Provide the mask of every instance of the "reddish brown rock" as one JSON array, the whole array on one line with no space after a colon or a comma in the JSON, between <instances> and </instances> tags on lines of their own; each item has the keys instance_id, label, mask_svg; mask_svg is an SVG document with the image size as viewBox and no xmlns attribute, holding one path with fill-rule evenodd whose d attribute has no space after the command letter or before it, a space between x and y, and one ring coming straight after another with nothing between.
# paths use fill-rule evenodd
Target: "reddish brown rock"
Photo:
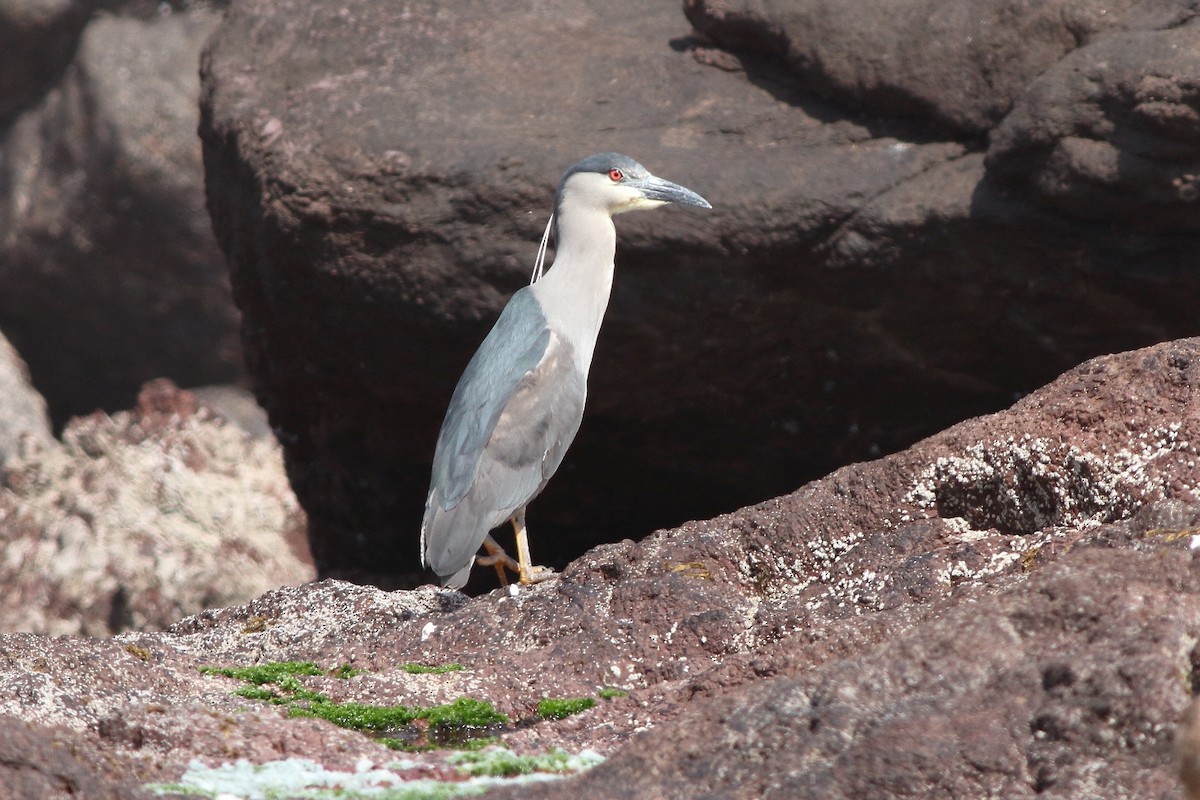
<instances>
[{"instance_id":1,"label":"reddish brown rock","mask_svg":"<svg viewBox=\"0 0 1200 800\"><path fill-rule=\"evenodd\" d=\"M1082 218L1137 225L1147 230L1195 232L1200 229L1200 46L1200 24L1181 24L1181 19L1168 17L1159 24L1172 23L1164 30L1138 30L1110 36L1071 53L1031 82L1009 116L991 134L987 164L1007 183L1048 206Z\"/></svg>"},{"instance_id":2,"label":"reddish brown rock","mask_svg":"<svg viewBox=\"0 0 1200 800\"><path fill-rule=\"evenodd\" d=\"M1181 719L1175 738L1175 754L1179 764L1179 775L1187 800L1195 800L1200 797L1200 701L1193 701Z\"/></svg>"},{"instance_id":3,"label":"reddish brown rock","mask_svg":"<svg viewBox=\"0 0 1200 800\"><path fill-rule=\"evenodd\" d=\"M831 98L837 105L872 116L909 118L925 129L932 121L960 137L984 134L1005 116L1031 80L1083 43L1121 26L1122 16L1137 0L1119 0L1115 3L1054 0L1032 4L1017 0L981 0L968 7L954 0L891 0L846 4L824 0L797 0L768 4L736 0L685 0L684 9L695 28L726 48L754 59L774 59L784 64L796 80Z\"/></svg>"},{"instance_id":4,"label":"reddish brown rock","mask_svg":"<svg viewBox=\"0 0 1200 800\"><path fill-rule=\"evenodd\" d=\"M571 453L529 515L536 559L560 568L590 546L721 513L780 494L845 464L893 452L960 420L999 409L1085 359L1196 333L1195 205L1174 199L1158 228L1127 212L1190 171L1188 3L961 1L702 3L650 5L629 0L569 9L519 1L500 16L479 0L401 5L362 0L311 10L293 0L251 0L234 5L204 54L201 133L213 226L229 260L257 391L285 445L292 484L309 514L314 555L322 575L408 586L419 572L417 540L434 441L455 380L509 295L527 281L556 181L564 168L589 152L621 150L707 196L715 208L702 219L670 210L618 218L620 246L613 296L590 376L588 413ZM1059 134L1038 127L1088 114L1087 137L1103 137L1103 108L1131 111L1102 145L1124 165L1125 131L1137 135L1136 154L1162 172L1117 171L1113 188L1084 213L1026 185L1048 176L1085 206L1089 186L1040 160ZM1121 67L1087 103L1068 91L1033 92L1086 53ZM989 152L988 134L1000 124L1038 145ZM1129 97L1132 75L1158 64L1174 75ZM1172 41L1182 43L1172 59L1153 55ZM1150 60L1133 31L1157 43ZM1172 95L1150 104L1156 86Z\"/></svg>"},{"instance_id":5,"label":"reddish brown rock","mask_svg":"<svg viewBox=\"0 0 1200 800\"><path fill-rule=\"evenodd\" d=\"M466 696L486 700L518 722L499 730L505 744L520 753L592 749L609 760L566 786L492 789L495 797L770 797L952 796L1160 798L1178 784L1171 744L1176 721L1189 703L1200 628L1200 568L1189 546L1200 524L1196 447L1200 434L1200 340L1192 339L1089 361L1000 414L970 420L894 456L840 470L787 496L732 514L592 550L552 582L473 598L431 587L403 593L333 581L273 590L241 606L207 610L162 632L126 633L109 640L0 636L0 713L72 732L82 752L103 753L110 780L177 781L194 758L211 767L241 759L271 764L302 757L334 770L353 771L360 759L383 765L396 756L368 737L234 695L239 681L200 673L199 666L311 660L329 670L346 663L365 671L351 678L305 676L302 686L337 701L431 706ZM537 702L546 697L595 697L606 685L630 692L563 721L537 720ZM402 777L461 778L442 751L411 756ZM408 662L464 665L460 672L416 676L397 667ZM187 400L147 395L143 408L188 410Z\"/></svg>"},{"instance_id":6,"label":"reddish brown rock","mask_svg":"<svg viewBox=\"0 0 1200 800\"><path fill-rule=\"evenodd\" d=\"M0 800L77 800L148 800L156 795L125 779L92 760L99 755L97 751L80 745L75 738L64 732L30 725L12 717L0 715Z\"/></svg>"},{"instance_id":7,"label":"reddish brown rock","mask_svg":"<svg viewBox=\"0 0 1200 800\"><path fill-rule=\"evenodd\" d=\"M124 630L161 628L203 608L245 600L277 585L306 582L314 576L303 535L304 517L286 481L278 445L272 439L254 438L166 380L146 384L135 410L109 416L100 412L71 422L63 433L63 445L32 450L9 460L0 475L0 538L5 556L0 566L0 629L54 634L71 633L106 635Z\"/></svg>"}]
</instances>

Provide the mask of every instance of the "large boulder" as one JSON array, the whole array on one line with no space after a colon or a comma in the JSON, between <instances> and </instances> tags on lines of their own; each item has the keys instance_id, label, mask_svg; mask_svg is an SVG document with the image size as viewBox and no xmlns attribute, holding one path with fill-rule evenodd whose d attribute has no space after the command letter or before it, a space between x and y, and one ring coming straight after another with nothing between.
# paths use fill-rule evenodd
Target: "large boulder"
<instances>
[{"instance_id":1,"label":"large boulder","mask_svg":"<svg viewBox=\"0 0 1200 800\"><path fill-rule=\"evenodd\" d=\"M1122 16L1140 0L1099 3L1074 0L981 0L967 4L954 0L866 0L849 4L832 0L789 0L769 4L744 0L684 0L684 11L699 32L737 53L783 64L791 79L853 113L885 120L910 120L921 129L942 125L945 138L983 136L1004 117L1032 80L1082 44L1122 25Z\"/></svg>"},{"instance_id":2,"label":"large boulder","mask_svg":"<svg viewBox=\"0 0 1200 800\"><path fill-rule=\"evenodd\" d=\"M525 282L562 169L592 151L621 150L708 197L715 209L702 217L672 209L621 217L614 293L591 373L589 409L574 448L529 517L537 559L559 566L584 548L777 495L842 464L893 451L965 417L999 408L1086 358L1195 332L1194 208L1180 201L1159 224L1077 212L1012 178L1042 156L986 157L986 134L1033 102L1032 84L1081 51L1137 31L1165 34L1195 13L1182 3L1174 16L1102 1L962 4L919 0L903 3L688 3L688 21L672 6L622 2L583 8L517 2L500 15L482 2L393 4L361 0L313 10L292 0L251 0L233 7L204 55L201 132L213 225L229 259L257 390L285 444L292 483L310 515L312 543L321 574L389 581L417 571L418 530L438 426L456 379L508 296ZM1124 44L1122 75L1134 74L1140 50Z\"/></svg>"},{"instance_id":3,"label":"large boulder","mask_svg":"<svg viewBox=\"0 0 1200 800\"><path fill-rule=\"evenodd\" d=\"M0 470L0 541L5 558L0 563L0 630L104 636L127 630L160 629L204 608L243 601L279 585L301 583L314 577L304 535L304 516L285 478L279 446L271 437L254 437L165 380L147 384L134 411L75 418L64 431L62 447L24 448Z\"/></svg>"},{"instance_id":4,"label":"large boulder","mask_svg":"<svg viewBox=\"0 0 1200 800\"><path fill-rule=\"evenodd\" d=\"M1110 36L1069 54L1032 82L1009 116L994 130L988 153L989 167L1039 202L1077 217L1162 231L1197 233L1200 225L1200 20L1162 30L1138 30Z\"/></svg>"},{"instance_id":5,"label":"large boulder","mask_svg":"<svg viewBox=\"0 0 1200 800\"><path fill-rule=\"evenodd\" d=\"M220 20L215 12L197 9L148 17L98 16L84 27L72 60L55 85L3 132L0 153L0 325L27 362L36 386L48 399L54 420L61 426L71 415L128 408L144 381L166 376L185 386L244 381L237 312L231 299L226 266L213 238L204 202L200 149L196 138L199 49Z\"/></svg>"},{"instance_id":6,"label":"large boulder","mask_svg":"<svg viewBox=\"0 0 1200 800\"><path fill-rule=\"evenodd\" d=\"M273 590L242 605L204 610L163 632L133 632L105 639L0 635L0 715L16 717L47 742L64 741L110 785L153 784L241 796L303 796L305 785L389 785L434 778L466 786L453 749L393 754L381 741L427 745L433 722L381 724L369 706L444 707L471 697L512 719L483 730L516 754L543 755L555 747L602 765L564 785L493 787L491 797L814 797L913 796L1162 798L1176 785L1170 747L1177 719L1189 704L1200 636L1200 563L1192 548L1200 516L1200 338L1089 361L1002 413L967 421L896 455L839 470L786 496L719 517L592 550L545 584L475 597L432 587L394 592L332 580ZM596 706L556 721L542 700L594 699ZM25 747L33 774L65 769L49 748ZM212 672L278 663L275 674Z\"/></svg>"}]
</instances>

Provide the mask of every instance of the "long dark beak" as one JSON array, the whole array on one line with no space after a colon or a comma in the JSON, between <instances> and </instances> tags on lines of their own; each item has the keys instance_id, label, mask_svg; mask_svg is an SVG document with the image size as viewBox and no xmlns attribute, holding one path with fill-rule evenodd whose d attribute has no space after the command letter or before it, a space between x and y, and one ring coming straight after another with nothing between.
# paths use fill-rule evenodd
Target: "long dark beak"
<instances>
[{"instance_id":1,"label":"long dark beak","mask_svg":"<svg viewBox=\"0 0 1200 800\"><path fill-rule=\"evenodd\" d=\"M696 193L682 186L651 175L631 182L646 198L663 202L686 204L708 209L713 208L705 199Z\"/></svg>"}]
</instances>

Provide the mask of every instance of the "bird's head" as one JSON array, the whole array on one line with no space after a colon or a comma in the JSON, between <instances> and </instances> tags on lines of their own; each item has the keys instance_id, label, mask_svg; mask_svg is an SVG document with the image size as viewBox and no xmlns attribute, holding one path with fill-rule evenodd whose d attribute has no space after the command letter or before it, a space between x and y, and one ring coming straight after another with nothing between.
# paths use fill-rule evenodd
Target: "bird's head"
<instances>
[{"instance_id":1,"label":"bird's head","mask_svg":"<svg viewBox=\"0 0 1200 800\"><path fill-rule=\"evenodd\" d=\"M687 188L654 176L638 162L626 156L614 153L602 153L585 158L567 170L560 183L557 194L556 209L558 217L574 208L584 208L606 211L610 216L632 210L653 208L668 203L678 203L707 208L712 207L704 198Z\"/></svg>"}]
</instances>

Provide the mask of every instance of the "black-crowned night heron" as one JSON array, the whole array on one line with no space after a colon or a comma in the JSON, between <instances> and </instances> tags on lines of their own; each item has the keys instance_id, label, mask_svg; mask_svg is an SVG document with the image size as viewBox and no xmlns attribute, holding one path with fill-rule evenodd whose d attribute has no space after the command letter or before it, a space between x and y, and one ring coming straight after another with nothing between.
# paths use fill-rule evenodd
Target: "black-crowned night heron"
<instances>
[{"instance_id":1,"label":"black-crowned night heron","mask_svg":"<svg viewBox=\"0 0 1200 800\"><path fill-rule=\"evenodd\" d=\"M673 202L709 208L710 204L691 190L656 177L631 158L611 152L588 157L568 169L558 186L553 217L557 253L551 269L541 278L541 251L532 284L516 292L467 366L454 391L437 442L421 537L422 559L447 587L463 587L482 544L489 551L478 562L495 566L503 581L505 567L518 573L521 583L533 583L554 573L530 564L525 524L525 507L540 493L559 466L580 425L586 397L588 372L613 281L616 237L612 216L626 211L651 208ZM506 555L488 532L510 520L516 533L517 562Z\"/></svg>"}]
</instances>

